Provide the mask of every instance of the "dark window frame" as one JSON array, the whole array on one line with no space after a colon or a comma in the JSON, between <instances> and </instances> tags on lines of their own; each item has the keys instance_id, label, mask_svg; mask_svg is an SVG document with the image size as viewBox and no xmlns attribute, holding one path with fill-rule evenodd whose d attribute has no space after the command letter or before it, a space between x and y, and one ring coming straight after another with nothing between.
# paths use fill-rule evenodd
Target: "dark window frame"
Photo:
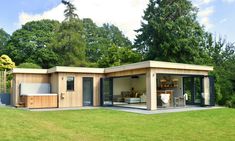
<instances>
[{"instance_id":1,"label":"dark window frame","mask_svg":"<svg viewBox=\"0 0 235 141\"><path fill-rule=\"evenodd\" d=\"M66 85L67 92L68 91L74 91L75 89L75 77L73 76L67 76Z\"/></svg>"}]
</instances>

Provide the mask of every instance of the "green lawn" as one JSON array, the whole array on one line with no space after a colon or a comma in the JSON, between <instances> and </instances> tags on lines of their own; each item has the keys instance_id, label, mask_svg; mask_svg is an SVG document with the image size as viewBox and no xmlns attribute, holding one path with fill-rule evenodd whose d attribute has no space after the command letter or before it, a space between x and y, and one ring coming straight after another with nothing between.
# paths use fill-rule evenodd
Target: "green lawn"
<instances>
[{"instance_id":1,"label":"green lawn","mask_svg":"<svg viewBox=\"0 0 235 141\"><path fill-rule=\"evenodd\" d=\"M0 141L7 141L9 140L14 141L62 141L66 140L71 141L110 141L114 140L123 141L129 140L138 141L176 140L191 141L189 140L198 141L214 141L218 140L225 141L235 141L235 109L223 109L209 110L175 113L151 115L144 115L101 109L88 110L66 111L40 112L34 112L0 107Z\"/></svg>"}]
</instances>

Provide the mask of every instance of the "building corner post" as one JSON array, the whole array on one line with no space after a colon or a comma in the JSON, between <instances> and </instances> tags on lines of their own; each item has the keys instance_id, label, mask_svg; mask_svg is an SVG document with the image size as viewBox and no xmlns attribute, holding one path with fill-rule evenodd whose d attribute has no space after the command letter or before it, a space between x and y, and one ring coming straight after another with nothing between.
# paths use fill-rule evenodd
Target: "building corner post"
<instances>
[{"instance_id":1,"label":"building corner post","mask_svg":"<svg viewBox=\"0 0 235 141\"><path fill-rule=\"evenodd\" d=\"M157 108L157 87L156 89L157 83L156 78L156 74L151 68L147 71L146 76L146 87L147 103L147 110L156 110Z\"/></svg>"}]
</instances>

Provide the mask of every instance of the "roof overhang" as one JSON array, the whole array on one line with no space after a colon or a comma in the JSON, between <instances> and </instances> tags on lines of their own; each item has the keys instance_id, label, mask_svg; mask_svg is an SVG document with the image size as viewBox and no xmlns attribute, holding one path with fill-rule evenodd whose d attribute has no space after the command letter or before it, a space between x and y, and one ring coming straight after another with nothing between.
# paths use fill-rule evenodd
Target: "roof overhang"
<instances>
[{"instance_id":1,"label":"roof overhang","mask_svg":"<svg viewBox=\"0 0 235 141\"><path fill-rule=\"evenodd\" d=\"M14 73L18 73L21 74L19 73L23 74L21 73L28 74L47 74L47 69L33 69L19 68L12 68L14 69L10 72Z\"/></svg>"},{"instance_id":2,"label":"roof overhang","mask_svg":"<svg viewBox=\"0 0 235 141\"><path fill-rule=\"evenodd\" d=\"M105 68L96 68L76 67L72 67L58 66L48 69L32 69L14 68L12 71L12 73L24 73L39 74L43 74L59 72L63 72L68 73L66 72L73 73L88 73L101 74L118 72L123 71L140 69L151 68L171 69L184 70L192 70L210 72L208 71L213 71L213 67L211 66L206 66L189 64L177 63L166 62L156 61L144 61L146 62L141 62L130 64L120 66Z\"/></svg>"},{"instance_id":3,"label":"roof overhang","mask_svg":"<svg viewBox=\"0 0 235 141\"><path fill-rule=\"evenodd\" d=\"M69 67L57 66L55 67L54 67L50 69L48 69L48 73L61 72L77 73L91 73L102 74L104 73L104 69L102 68L93 68L77 67Z\"/></svg>"},{"instance_id":4,"label":"roof overhang","mask_svg":"<svg viewBox=\"0 0 235 141\"><path fill-rule=\"evenodd\" d=\"M213 67L211 66L194 65L190 64L176 63L169 62L155 61L147 61L143 62L136 63L125 65L114 67L107 68L105 69L105 73L110 73L122 71L138 69L151 68L158 68L171 69L188 70L206 71L213 71Z\"/></svg>"}]
</instances>

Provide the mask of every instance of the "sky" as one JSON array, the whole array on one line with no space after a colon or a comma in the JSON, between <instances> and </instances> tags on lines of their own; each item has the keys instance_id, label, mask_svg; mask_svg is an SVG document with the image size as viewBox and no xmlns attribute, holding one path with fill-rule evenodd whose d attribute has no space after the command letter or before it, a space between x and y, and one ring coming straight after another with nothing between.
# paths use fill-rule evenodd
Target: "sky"
<instances>
[{"instance_id":1,"label":"sky","mask_svg":"<svg viewBox=\"0 0 235 141\"><path fill-rule=\"evenodd\" d=\"M126 36L132 41L134 40L136 33L134 30L139 29L141 24L144 9L146 9L149 0L70 0L77 8L77 13L80 18L91 18L96 24L100 26L104 23L110 23L118 26L125 36ZM44 19L52 19L62 21L64 18L63 12L65 7L62 3L61 5L61 0L1 0L0 9L0 28L3 28L7 33L12 34L16 30L20 28L24 24L30 21ZM191 0L194 5L199 9L198 16L198 20L200 24L204 26L207 31L211 32L214 36L218 38L220 36L227 39L230 42L235 42L235 0Z\"/></svg>"}]
</instances>

